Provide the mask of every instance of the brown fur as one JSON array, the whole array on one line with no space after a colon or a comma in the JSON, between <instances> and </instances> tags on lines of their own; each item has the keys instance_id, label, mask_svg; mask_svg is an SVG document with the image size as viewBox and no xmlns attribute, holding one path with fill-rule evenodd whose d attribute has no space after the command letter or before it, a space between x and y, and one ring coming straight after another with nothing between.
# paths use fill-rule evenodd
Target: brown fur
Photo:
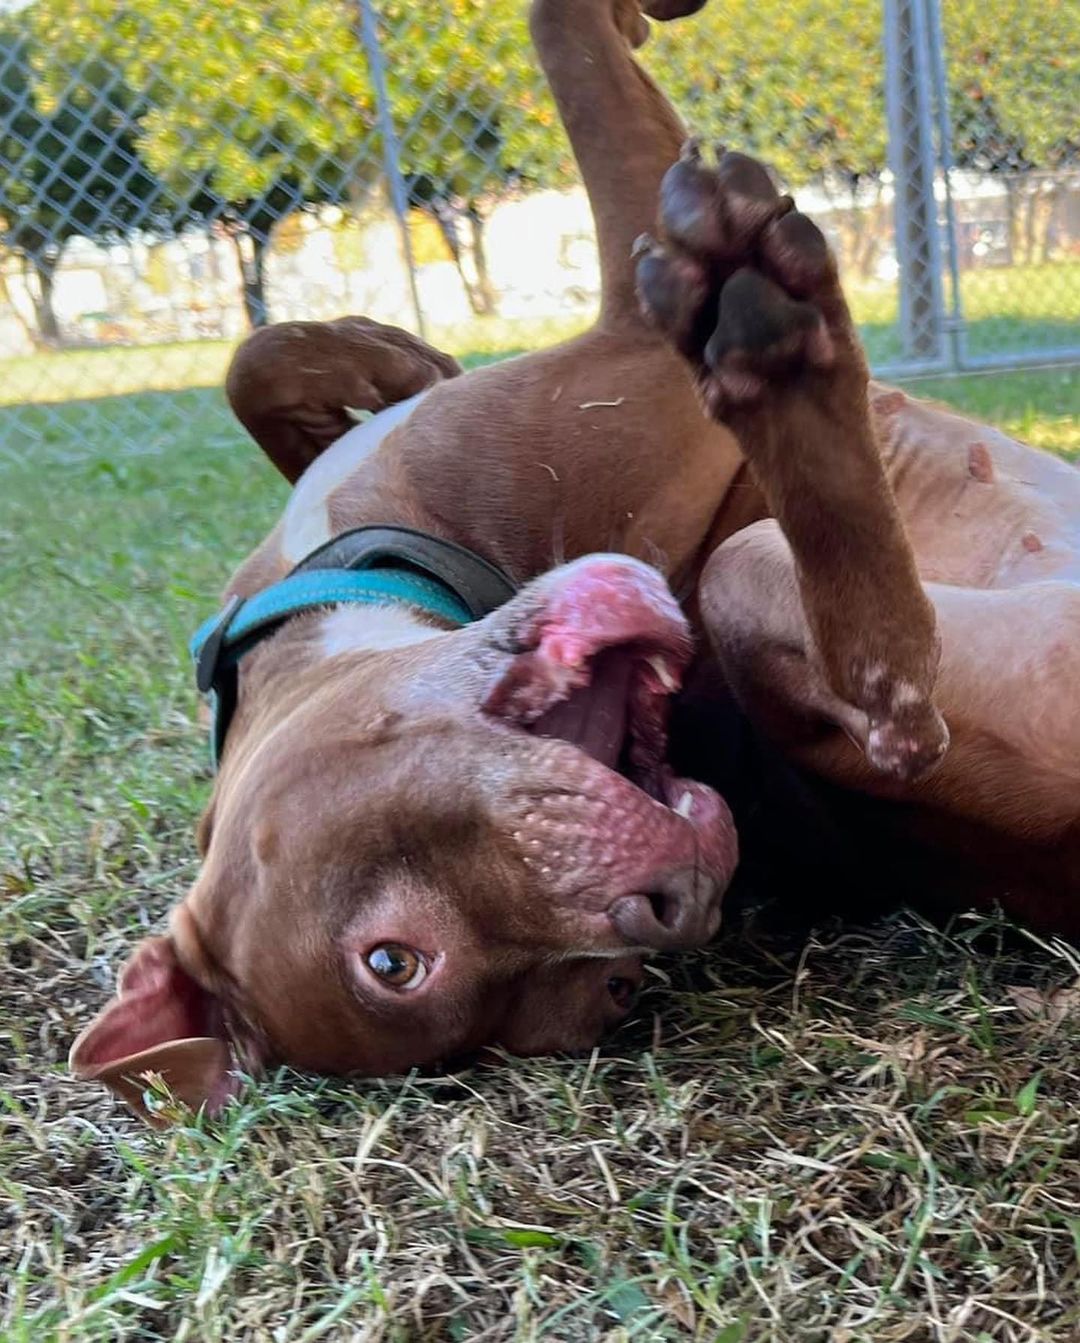
<instances>
[{"instance_id":1,"label":"brown fur","mask_svg":"<svg viewBox=\"0 0 1080 1343\"><path fill-rule=\"evenodd\" d=\"M318 455L352 426L350 411L377 412L461 371L456 361L400 329L354 315L328 323L296 321L265 328L256 340L241 345L229 368L225 388L234 412L289 482L293 484Z\"/></svg>"},{"instance_id":2,"label":"brown fur","mask_svg":"<svg viewBox=\"0 0 1080 1343\"><path fill-rule=\"evenodd\" d=\"M420 629L417 643L326 647L327 625L319 615L293 621L245 662L240 703L204 830L205 865L167 940L140 949L123 991L74 1046L72 1066L142 1104L130 1074L157 1068L191 1100L221 1101L231 1066L276 1058L331 1071L397 1069L496 1040L521 1051L586 1045L625 1010L609 981L640 978L639 948L626 945L628 927L654 947L701 942L716 925L715 891L699 880L706 830L695 841L694 880L660 913L644 902L649 876L627 869L623 910L610 914L612 872L636 861L637 845L686 845L677 817L567 743L541 740L484 712L502 678L576 670L551 654L598 630L627 594L655 613L669 598L638 565L578 558L611 549L659 567L714 650L743 706L804 768L875 802L883 844L868 881L910 849L940 872L981 875L980 896L1000 895L1033 920L1080 932L1080 708L1080 475L988 429L870 384L832 268L799 216L760 191L760 168L730 163L711 184L722 215L756 192L755 221L718 274L671 294L663 266L645 279L679 348L639 310L634 240L654 223L661 182L686 138L672 110L630 55L644 28L632 0L534 0L531 29L593 204L605 291L595 329L561 347L454 378L452 362L411 337L356 320L259 332L239 352L228 381L236 411L290 479L347 426L346 406L383 406L434 383L406 420L316 502L331 532L368 523L412 524L474 548L530 587L497 614L459 633ZM348 968L357 947L408 937L435 943L445 974L426 995L372 995ZM231 590L250 594L289 568L287 518L232 579ZM668 251L702 262L681 238L679 192L662 219ZM685 304L720 291L707 350ZM933 689L941 635L937 696L953 743L938 771L913 781L940 753ZM654 0L649 11L668 18L700 8L698 0ZM139 1022L149 1016L163 1024L155 1044ZM968 846L994 858L977 868Z\"/></svg>"}]
</instances>

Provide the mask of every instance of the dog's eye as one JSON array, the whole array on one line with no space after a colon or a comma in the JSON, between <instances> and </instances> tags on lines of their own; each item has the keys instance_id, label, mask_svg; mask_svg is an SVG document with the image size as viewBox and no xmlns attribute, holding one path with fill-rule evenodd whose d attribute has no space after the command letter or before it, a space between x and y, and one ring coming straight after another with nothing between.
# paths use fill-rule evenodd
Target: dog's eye
<instances>
[{"instance_id":1,"label":"dog's eye","mask_svg":"<svg viewBox=\"0 0 1080 1343\"><path fill-rule=\"evenodd\" d=\"M396 943L384 943L373 948L365 955L365 962L373 974L384 984L397 989L409 990L417 988L427 976L428 968L422 956L412 948Z\"/></svg>"}]
</instances>

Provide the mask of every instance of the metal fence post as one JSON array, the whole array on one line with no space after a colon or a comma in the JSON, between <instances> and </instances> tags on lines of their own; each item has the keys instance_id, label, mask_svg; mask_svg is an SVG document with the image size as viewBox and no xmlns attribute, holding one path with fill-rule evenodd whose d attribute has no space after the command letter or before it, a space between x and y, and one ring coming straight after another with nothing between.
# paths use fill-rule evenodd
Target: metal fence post
<instances>
[{"instance_id":1,"label":"metal fence post","mask_svg":"<svg viewBox=\"0 0 1080 1343\"><path fill-rule=\"evenodd\" d=\"M385 63L378 31L378 25L371 0L358 0L361 40L368 62L376 103L377 114L383 145L384 170L387 177L391 206L398 224L409 281L410 292L418 335L426 337L424 317L418 289L415 264L408 224L408 196L400 166L399 146L386 84Z\"/></svg>"},{"instance_id":2,"label":"metal fence post","mask_svg":"<svg viewBox=\"0 0 1080 1343\"><path fill-rule=\"evenodd\" d=\"M949 362L953 371L960 371L966 360L966 335L960 281L960 265L957 238L955 205L952 192L953 148L948 79L940 0L926 0L927 26L933 73L938 137L938 157L944 181L945 238L951 291L946 320Z\"/></svg>"},{"instance_id":3,"label":"metal fence post","mask_svg":"<svg viewBox=\"0 0 1080 1343\"><path fill-rule=\"evenodd\" d=\"M940 360L943 355L944 311L941 256L934 191L935 161L933 130L933 70L926 13L922 0L885 0L886 109L888 121L889 157L895 184L895 229L900 291L900 328L904 358L922 363Z\"/></svg>"}]
</instances>

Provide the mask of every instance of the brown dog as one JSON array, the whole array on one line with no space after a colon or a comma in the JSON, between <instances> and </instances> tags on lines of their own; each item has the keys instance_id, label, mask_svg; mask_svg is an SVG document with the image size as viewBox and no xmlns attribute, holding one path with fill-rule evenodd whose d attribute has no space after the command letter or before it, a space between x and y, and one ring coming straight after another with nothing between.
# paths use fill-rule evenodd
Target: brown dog
<instances>
[{"instance_id":1,"label":"brown dog","mask_svg":"<svg viewBox=\"0 0 1080 1343\"><path fill-rule=\"evenodd\" d=\"M721 796L667 764L666 712L700 635L742 705L800 765L867 798L905 847L977 876L973 844L995 869L984 894L1007 894L1020 913L1075 931L1080 870L1080 479L1073 469L981 427L870 384L829 253L819 232L751 159L727 154L710 166L630 54L644 27L633 0L534 0L532 33L589 191L602 259L603 311L593 331L561 347L461 376L453 361L402 333L359 318L268 328L238 351L227 386L236 413L296 488L281 523L231 581L231 596L268 591L310 552L355 527L396 525L471 549L522 589L487 617L465 624L421 599L348 602L292 616L246 657L217 785L200 833L204 869L164 936L144 942L124 971L117 997L74 1045L74 1072L106 1082L142 1111L143 1075L160 1072L184 1101L217 1105L236 1088L234 1070L276 1060L332 1072L394 1072L496 1042L520 1053L587 1046L626 1012L648 950L700 945L713 935L736 858L735 830ZM647 12L668 19L701 7L701 0L652 0ZM378 412L354 429L345 407Z\"/></svg>"}]
</instances>

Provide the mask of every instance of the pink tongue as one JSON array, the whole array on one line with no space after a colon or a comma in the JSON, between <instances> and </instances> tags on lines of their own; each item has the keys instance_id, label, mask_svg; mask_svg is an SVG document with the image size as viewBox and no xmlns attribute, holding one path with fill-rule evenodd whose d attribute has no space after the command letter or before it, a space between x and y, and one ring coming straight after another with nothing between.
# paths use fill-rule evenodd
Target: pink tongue
<instances>
[{"instance_id":1,"label":"pink tongue","mask_svg":"<svg viewBox=\"0 0 1080 1343\"><path fill-rule=\"evenodd\" d=\"M537 720L532 729L537 736L560 739L574 745L611 770L617 766L628 729L628 698L634 668L633 659L618 650L598 654L592 663L590 684L572 692L568 698L549 709Z\"/></svg>"}]
</instances>

